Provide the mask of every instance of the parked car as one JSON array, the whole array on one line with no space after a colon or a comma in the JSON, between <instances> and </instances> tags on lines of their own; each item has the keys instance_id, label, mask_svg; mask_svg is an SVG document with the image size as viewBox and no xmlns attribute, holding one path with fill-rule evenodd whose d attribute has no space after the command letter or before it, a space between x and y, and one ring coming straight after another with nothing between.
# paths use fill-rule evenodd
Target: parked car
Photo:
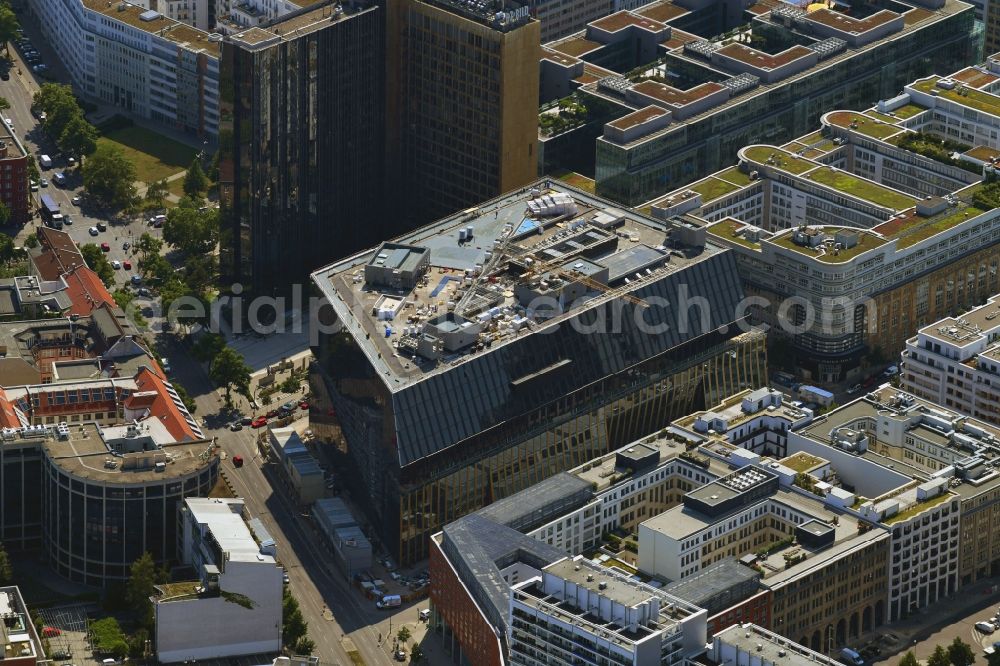
<instances>
[{"instance_id":1,"label":"parked car","mask_svg":"<svg viewBox=\"0 0 1000 666\"><path fill-rule=\"evenodd\" d=\"M104 222L98 222L96 226L97 226L98 230L102 232L106 232L108 227L106 223Z\"/></svg>"},{"instance_id":2,"label":"parked car","mask_svg":"<svg viewBox=\"0 0 1000 666\"><path fill-rule=\"evenodd\" d=\"M853 394L861 391L863 386L859 383L852 386L848 389L848 394Z\"/></svg>"},{"instance_id":3,"label":"parked car","mask_svg":"<svg viewBox=\"0 0 1000 666\"><path fill-rule=\"evenodd\" d=\"M265 416L259 416L254 419L251 423L251 427L255 429L265 426L269 419Z\"/></svg>"},{"instance_id":4,"label":"parked car","mask_svg":"<svg viewBox=\"0 0 1000 666\"><path fill-rule=\"evenodd\" d=\"M39 188L37 181L31 180L30 183L30 191L35 192L37 192Z\"/></svg>"},{"instance_id":5,"label":"parked car","mask_svg":"<svg viewBox=\"0 0 1000 666\"><path fill-rule=\"evenodd\" d=\"M88 233L92 236L97 236L99 232L97 228L93 226L92 226L88 229Z\"/></svg>"},{"instance_id":6,"label":"parked car","mask_svg":"<svg viewBox=\"0 0 1000 666\"><path fill-rule=\"evenodd\" d=\"M296 407L296 402L289 401L281 406L281 410L287 413L295 412L294 411Z\"/></svg>"},{"instance_id":7,"label":"parked car","mask_svg":"<svg viewBox=\"0 0 1000 666\"><path fill-rule=\"evenodd\" d=\"M131 283L133 286L137 286L141 284L142 279L141 276L137 275L132 275L131 279Z\"/></svg>"},{"instance_id":8,"label":"parked car","mask_svg":"<svg viewBox=\"0 0 1000 666\"><path fill-rule=\"evenodd\" d=\"M243 424L239 421L235 421L229 424L229 431L239 431L243 429Z\"/></svg>"},{"instance_id":9,"label":"parked car","mask_svg":"<svg viewBox=\"0 0 1000 666\"><path fill-rule=\"evenodd\" d=\"M110 246L109 244L105 242L106 243L101 243L100 247L103 252L109 252L110 250Z\"/></svg>"},{"instance_id":10,"label":"parked car","mask_svg":"<svg viewBox=\"0 0 1000 666\"><path fill-rule=\"evenodd\" d=\"M298 405L301 410L308 410L310 406L308 401L302 400L304 401L300 401Z\"/></svg>"},{"instance_id":11,"label":"parked car","mask_svg":"<svg viewBox=\"0 0 1000 666\"><path fill-rule=\"evenodd\" d=\"M979 621L974 625L976 630L982 633L987 634L993 634L996 630L996 626L992 622L986 621Z\"/></svg>"},{"instance_id":12,"label":"parked car","mask_svg":"<svg viewBox=\"0 0 1000 666\"><path fill-rule=\"evenodd\" d=\"M111 263L113 269L115 270L119 270L123 267L122 266L121 262L117 260L113 260Z\"/></svg>"},{"instance_id":13,"label":"parked car","mask_svg":"<svg viewBox=\"0 0 1000 666\"><path fill-rule=\"evenodd\" d=\"M72 197L71 202L74 205L79 206L82 200L81 197L77 195Z\"/></svg>"},{"instance_id":14,"label":"parked car","mask_svg":"<svg viewBox=\"0 0 1000 666\"><path fill-rule=\"evenodd\" d=\"M44 188L48 187L49 183L49 181L45 178L41 178L40 182L40 186Z\"/></svg>"},{"instance_id":15,"label":"parked car","mask_svg":"<svg viewBox=\"0 0 1000 666\"><path fill-rule=\"evenodd\" d=\"M130 270L132 269L132 265L130 261L126 260L125 260L122 265L125 270Z\"/></svg>"},{"instance_id":16,"label":"parked car","mask_svg":"<svg viewBox=\"0 0 1000 666\"><path fill-rule=\"evenodd\" d=\"M233 459L233 465L238 468L243 466L244 462L243 458L239 455L234 455L232 461Z\"/></svg>"}]
</instances>

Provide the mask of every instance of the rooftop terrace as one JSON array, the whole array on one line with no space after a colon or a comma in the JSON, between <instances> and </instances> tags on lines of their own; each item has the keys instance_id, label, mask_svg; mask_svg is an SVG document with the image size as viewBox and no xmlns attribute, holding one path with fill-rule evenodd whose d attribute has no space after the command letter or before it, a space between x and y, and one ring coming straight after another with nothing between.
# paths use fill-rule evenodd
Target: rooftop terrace
<instances>
[{"instance_id":1,"label":"rooftop terrace","mask_svg":"<svg viewBox=\"0 0 1000 666\"><path fill-rule=\"evenodd\" d=\"M1000 118L1000 97L974 88L969 86L960 84L950 89L940 87L936 84L944 78L935 76L914 83L907 87L926 94L930 94L969 108L989 114Z\"/></svg>"},{"instance_id":2,"label":"rooftop terrace","mask_svg":"<svg viewBox=\"0 0 1000 666\"><path fill-rule=\"evenodd\" d=\"M208 33L166 17L158 12L148 10L140 6L117 0L113 3L106 0L82 0L85 7L108 18L171 41L192 51L202 51L217 58L221 51L221 39L216 39Z\"/></svg>"}]
</instances>

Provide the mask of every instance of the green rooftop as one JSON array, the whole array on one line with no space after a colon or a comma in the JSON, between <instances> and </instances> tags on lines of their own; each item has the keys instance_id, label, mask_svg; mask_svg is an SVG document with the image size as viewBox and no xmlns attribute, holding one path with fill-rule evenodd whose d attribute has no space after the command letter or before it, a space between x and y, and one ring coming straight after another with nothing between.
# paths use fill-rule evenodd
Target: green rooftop
<instances>
[{"instance_id":1,"label":"green rooftop","mask_svg":"<svg viewBox=\"0 0 1000 666\"><path fill-rule=\"evenodd\" d=\"M895 115L896 119L905 120L910 118L928 109L918 104L909 103L891 112Z\"/></svg>"},{"instance_id":2,"label":"green rooftop","mask_svg":"<svg viewBox=\"0 0 1000 666\"><path fill-rule=\"evenodd\" d=\"M830 249L825 247L825 251L821 253L816 249L796 244L792 239L793 233L787 233L771 238L771 242L779 246L796 251L824 263L832 264L848 262L861 253L883 246L887 242L877 236L861 230L856 230L858 234L858 243L853 247L839 250L836 254ZM832 238L840 228L838 227L823 227L822 231Z\"/></svg>"},{"instance_id":3,"label":"green rooftop","mask_svg":"<svg viewBox=\"0 0 1000 666\"><path fill-rule=\"evenodd\" d=\"M758 145L746 149L744 153L748 159L763 165L770 165L793 174L798 175L815 168L817 165L811 161L800 158L777 147ZM773 163L768 163L773 157Z\"/></svg>"},{"instance_id":4,"label":"green rooftop","mask_svg":"<svg viewBox=\"0 0 1000 666\"><path fill-rule=\"evenodd\" d=\"M803 452L799 452L778 462L796 472L806 472L824 463L823 459Z\"/></svg>"},{"instance_id":5,"label":"green rooftop","mask_svg":"<svg viewBox=\"0 0 1000 666\"><path fill-rule=\"evenodd\" d=\"M740 222L731 218L726 218L706 227L707 232L721 238L726 239L748 248L756 250L760 250L760 244L756 242L750 241L741 236L737 235L737 230L747 226Z\"/></svg>"},{"instance_id":6,"label":"green rooftop","mask_svg":"<svg viewBox=\"0 0 1000 666\"><path fill-rule=\"evenodd\" d=\"M739 189L739 186L715 177L709 177L686 188L701 194L703 205Z\"/></svg>"},{"instance_id":7,"label":"green rooftop","mask_svg":"<svg viewBox=\"0 0 1000 666\"><path fill-rule=\"evenodd\" d=\"M561 169L551 175L555 178L564 182L571 186L575 187L591 194L595 194L595 181L592 179L578 173L569 170Z\"/></svg>"},{"instance_id":8,"label":"green rooftop","mask_svg":"<svg viewBox=\"0 0 1000 666\"><path fill-rule=\"evenodd\" d=\"M930 237L947 230L960 223L973 218L986 212L973 205L961 205L937 216L924 219L920 222L911 225L897 234L897 249L904 249Z\"/></svg>"},{"instance_id":9,"label":"green rooftop","mask_svg":"<svg viewBox=\"0 0 1000 666\"><path fill-rule=\"evenodd\" d=\"M930 79L913 84L913 88L929 95L931 90L937 90L937 96L967 107L995 116L1000 117L1000 97L964 86L961 82L956 82L955 88L950 90L939 88L935 85L939 79L935 77ZM963 90L966 94L960 94L958 90Z\"/></svg>"},{"instance_id":10,"label":"green rooftop","mask_svg":"<svg viewBox=\"0 0 1000 666\"><path fill-rule=\"evenodd\" d=\"M873 116L851 112L834 112L827 115L827 119L833 124L869 137L881 140L900 132L901 128L895 125L895 119L887 116L881 116L887 122L881 122Z\"/></svg>"},{"instance_id":11,"label":"green rooftop","mask_svg":"<svg viewBox=\"0 0 1000 666\"><path fill-rule=\"evenodd\" d=\"M875 205L898 210L903 210L914 206L917 202L914 198L873 182L853 175L847 172L826 167L822 167L811 172L805 177L815 182L852 196L865 200Z\"/></svg>"},{"instance_id":12,"label":"green rooftop","mask_svg":"<svg viewBox=\"0 0 1000 666\"><path fill-rule=\"evenodd\" d=\"M748 175L736 167L735 166L715 174L716 177L737 185L742 186L748 185L752 182Z\"/></svg>"},{"instance_id":13,"label":"green rooftop","mask_svg":"<svg viewBox=\"0 0 1000 666\"><path fill-rule=\"evenodd\" d=\"M182 598L197 597L197 588L201 585L200 581L184 581L180 582L160 584L156 586L162 593L159 597L159 601L176 600Z\"/></svg>"},{"instance_id":14,"label":"green rooftop","mask_svg":"<svg viewBox=\"0 0 1000 666\"><path fill-rule=\"evenodd\" d=\"M951 499L952 495L946 492L924 501L916 503L905 509L893 515L882 520L883 523L887 525L906 520Z\"/></svg>"}]
</instances>

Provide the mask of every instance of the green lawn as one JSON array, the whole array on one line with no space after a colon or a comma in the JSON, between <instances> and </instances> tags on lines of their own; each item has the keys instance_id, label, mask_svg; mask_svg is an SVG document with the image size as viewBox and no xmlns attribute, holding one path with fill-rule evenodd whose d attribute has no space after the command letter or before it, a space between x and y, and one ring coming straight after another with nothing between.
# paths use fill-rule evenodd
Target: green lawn
<instances>
[{"instance_id":1,"label":"green lawn","mask_svg":"<svg viewBox=\"0 0 1000 666\"><path fill-rule=\"evenodd\" d=\"M909 103L893 111L897 119L908 119L922 112L928 110L924 107L913 103Z\"/></svg>"},{"instance_id":2,"label":"green lawn","mask_svg":"<svg viewBox=\"0 0 1000 666\"><path fill-rule=\"evenodd\" d=\"M726 170L716 174L717 177L740 186L748 185L752 182L748 175L742 171L737 167L733 166Z\"/></svg>"},{"instance_id":3,"label":"green lawn","mask_svg":"<svg viewBox=\"0 0 1000 666\"><path fill-rule=\"evenodd\" d=\"M806 177L813 181L827 186L839 191L865 200L877 205L898 210L902 210L914 206L916 202L914 198L840 170L835 171L828 167L823 167L812 172Z\"/></svg>"},{"instance_id":4,"label":"green lawn","mask_svg":"<svg viewBox=\"0 0 1000 666\"><path fill-rule=\"evenodd\" d=\"M138 180L148 183L162 179L186 169L190 164L198 152L195 148L188 146L139 126L131 126L110 132L99 139L99 143L111 144L121 149L127 158L135 164Z\"/></svg>"},{"instance_id":5,"label":"green lawn","mask_svg":"<svg viewBox=\"0 0 1000 666\"><path fill-rule=\"evenodd\" d=\"M954 497L947 491L928 500L914 504L902 511L894 515L884 519L882 522L887 525L906 520L915 516L944 502Z\"/></svg>"},{"instance_id":6,"label":"green lawn","mask_svg":"<svg viewBox=\"0 0 1000 666\"><path fill-rule=\"evenodd\" d=\"M859 230L858 243L853 247L841 250L835 254L830 248L826 246L824 254L819 254L816 249L796 244L792 239L793 233L784 234L771 239L776 245L793 250L811 257L821 262L830 264L847 262L863 252L879 247L886 242L873 235ZM823 229L831 236L835 235L835 229Z\"/></svg>"},{"instance_id":7,"label":"green lawn","mask_svg":"<svg viewBox=\"0 0 1000 666\"><path fill-rule=\"evenodd\" d=\"M800 158L773 146L759 146L750 147L745 153L747 158L760 164L774 166L790 173L801 174L816 167L815 163Z\"/></svg>"},{"instance_id":8,"label":"green lawn","mask_svg":"<svg viewBox=\"0 0 1000 666\"><path fill-rule=\"evenodd\" d=\"M571 186L575 187L591 194L595 194L595 184L594 180L583 175L569 170L559 170L552 174L553 177L566 183Z\"/></svg>"},{"instance_id":9,"label":"green lawn","mask_svg":"<svg viewBox=\"0 0 1000 666\"><path fill-rule=\"evenodd\" d=\"M739 189L739 186L714 177L709 177L690 186L689 189L693 190L701 195L703 204L707 203Z\"/></svg>"},{"instance_id":10,"label":"green lawn","mask_svg":"<svg viewBox=\"0 0 1000 666\"><path fill-rule=\"evenodd\" d=\"M1000 97L974 89L966 87L962 84L958 84L952 89L935 88L938 78L933 78L920 82L913 86L917 90L929 94L931 90L936 89L939 96L961 105L971 108L996 116L1000 116ZM965 91L965 94L959 94L960 89Z\"/></svg>"}]
</instances>

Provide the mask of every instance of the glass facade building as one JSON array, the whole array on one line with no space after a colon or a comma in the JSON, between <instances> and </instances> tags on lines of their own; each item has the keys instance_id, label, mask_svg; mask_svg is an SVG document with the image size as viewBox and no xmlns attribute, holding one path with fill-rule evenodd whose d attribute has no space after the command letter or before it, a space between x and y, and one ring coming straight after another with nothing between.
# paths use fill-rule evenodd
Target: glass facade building
<instances>
[{"instance_id":1,"label":"glass facade building","mask_svg":"<svg viewBox=\"0 0 1000 666\"><path fill-rule=\"evenodd\" d=\"M306 284L310 269L373 244L395 232L383 212L384 94L384 16L379 6L343 13L339 6L327 5L313 10L292 14L267 28L254 28L225 39L221 61L220 197L222 224L220 261L223 278L257 294L284 294L292 284Z\"/></svg>"},{"instance_id":2,"label":"glass facade building","mask_svg":"<svg viewBox=\"0 0 1000 666\"><path fill-rule=\"evenodd\" d=\"M42 456L37 443L21 442L2 442L0 446L0 527L0 538L7 549L32 549L40 547L42 542L41 476Z\"/></svg>"},{"instance_id":3,"label":"glass facade building","mask_svg":"<svg viewBox=\"0 0 1000 666\"><path fill-rule=\"evenodd\" d=\"M384 543L404 564L428 557L429 536L451 521L665 426L674 418L712 405L742 388L765 384L767 377L764 334L744 330L738 310L742 294L733 254L712 249L702 258L650 282L634 293L641 298L662 297L669 303L683 288L705 305L708 319L681 323L688 316L677 306L650 307L646 317L668 325L668 331L654 335L644 331L626 305L619 333L588 334L587 327L623 303L617 299L582 311L567 322L548 325L544 333L532 332L417 381L398 385L372 364L372 352L347 331L324 336L315 350L323 381L335 407L355 470L356 491L367 499L374 523L381 528Z\"/></svg>"},{"instance_id":4,"label":"glass facade building","mask_svg":"<svg viewBox=\"0 0 1000 666\"><path fill-rule=\"evenodd\" d=\"M143 483L110 483L80 477L60 467L57 459L48 458L42 481L42 503L45 544L50 566L64 578L87 585L99 586L111 581L122 581L128 578L130 565L145 552L151 553L159 566L174 562L178 559L178 510L185 497L206 497L218 478L218 457L213 457L203 467L185 475L159 474L161 478Z\"/></svg>"}]
</instances>

